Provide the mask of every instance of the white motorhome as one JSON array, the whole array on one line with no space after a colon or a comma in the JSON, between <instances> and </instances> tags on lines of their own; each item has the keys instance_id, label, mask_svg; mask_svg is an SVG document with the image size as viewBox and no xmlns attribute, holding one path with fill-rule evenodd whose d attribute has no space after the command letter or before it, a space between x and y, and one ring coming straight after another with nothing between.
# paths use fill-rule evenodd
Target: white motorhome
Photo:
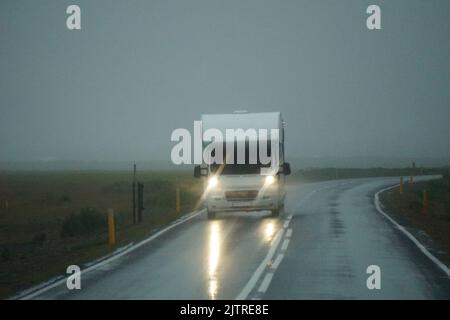
<instances>
[{"instance_id":1,"label":"white motorhome","mask_svg":"<svg viewBox=\"0 0 450 320\"><path fill-rule=\"evenodd\" d=\"M251 113L241 111L230 114L201 115L202 125L203 151L210 145L213 139L206 141L204 135L209 129L216 133L221 133L223 137L223 154L217 156L222 159L221 163L207 161L195 167L194 177L204 177L205 182L204 195L204 201L208 214L208 219L214 219L217 212L244 211L254 211L269 210L273 216L278 216L284 207L285 192L285 176L290 174L290 164L284 161L284 122L279 112ZM235 136L231 140L227 133L231 130L245 132L239 137ZM256 151L256 160L249 155ZM270 157L269 164L262 154ZM260 135L260 131L266 131L268 135ZM277 153L277 162L273 156ZM258 132L256 136L250 132Z\"/></svg>"}]
</instances>

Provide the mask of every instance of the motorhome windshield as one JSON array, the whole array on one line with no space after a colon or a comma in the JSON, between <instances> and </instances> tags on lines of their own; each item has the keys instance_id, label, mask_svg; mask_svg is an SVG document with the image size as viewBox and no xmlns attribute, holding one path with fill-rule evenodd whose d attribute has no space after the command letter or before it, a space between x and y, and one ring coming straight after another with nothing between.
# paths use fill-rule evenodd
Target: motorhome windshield
<instances>
[{"instance_id":1,"label":"motorhome windshield","mask_svg":"<svg viewBox=\"0 0 450 320\"><path fill-rule=\"evenodd\" d=\"M230 156L227 156L225 144L223 152L224 158L223 164L211 164L210 171L215 174L224 175L231 175L254 174L259 174L262 167L270 167L270 163L263 164L260 158L259 149L259 144L257 147L257 156L256 163L250 163L249 152L249 145L248 140L245 145L245 164L238 164L237 158L238 152L237 147L235 142L234 151L234 157L233 161L230 160ZM271 149L270 142L267 142L266 146L267 150L265 153L267 157L271 157ZM211 155L215 156L214 151Z\"/></svg>"},{"instance_id":2,"label":"motorhome windshield","mask_svg":"<svg viewBox=\"0 0 450 320\"><path fill-rule=\"evenodd\" d=\"M254 174L260 174L262 165L256 164L222 164L224 165L216 164L212 164L210 168L211 172L215 174L224 175L233 175ZM266 165L263 167L268 167L271 165Z\"/></svg>"}]
</instances>

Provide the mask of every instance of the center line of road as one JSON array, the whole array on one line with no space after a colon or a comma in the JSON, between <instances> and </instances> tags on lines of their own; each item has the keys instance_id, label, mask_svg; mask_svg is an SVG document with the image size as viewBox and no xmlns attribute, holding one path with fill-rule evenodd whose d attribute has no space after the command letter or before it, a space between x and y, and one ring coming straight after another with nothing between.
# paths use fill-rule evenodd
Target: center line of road
<instances>
[{"instance_id":1,"label":"center line of road","mask_svg":"<svg viewBox=\"0 0 450 320\"><path fill-rule=\"evenodd\" d=\"M260 278L268 266L274 255L283 237L284 230L287 229L292 218L292 214L286 218L283 227L279 230L274 239L273 245L269 250L266 256L253 274L239 294L235 299L238 300L243 300L247 299L249 295L254 289ZM262 282L258 290L260 293L262 289L267 290L274 274L273 272L268 272ZM275 270L281 262L285 254L279 254L269 270ZM299 201L302 203L316 192L326 188L322 188L311 191L304 198ZM285 239L281 248L285 252L289 244L290 239ZM288 229L289 236L287 237L292 237L292 229Z\"/></svg>"},{"instance_id":2,"label":"center line of road","mask_svg":"<svg viewBox=\"0 0 450 320\"><path fill-rule=\"evenodd\" d=\"M286 251L290 241L289 239L285 239L283 242L282 247L281 245L281 250L284 251Z\"/></svg>"},{"instance_id":3,"label":"center line of road","mask_svg":"<svg viewBox=\"0 0 450 320\"><path fill-rule=\"evenodd\" d=\"M292 228L289 228L286 233L285 237L288 238L290 238L292 235Z\"/></svg>"},{"instance_id":4,"label":"center line of road","mask_svg":"<svg viewBox=\"0 0 450 320\"><path fill-rule=\"evenodd\" d=\"M277 257L271 267L274 270L276 270L280 264L283 258L284 258L284 254L281 253L277 255Z\"/></svg>"},{"instance_id":5,"label":"center line of road","mask_svg":"<svg viewBox=\"0 0 450 320\"><path fill-rule=\"evenodd\" d=\"M242 300L246 299L255 286L257 282L266 268L268 264L274 255L277 248L283 236L284 229L280 229L277 234L273 244L268 253L249 280L240 293L236 298L236 300Z\"/></svg>"},{"instance_id":6,"label":"center line of road","mask_svg":"<svg viewBox=\"0 0 450 320\"><path fill-rule=\"evenodd\" d=\"M271 281L273 276L273 273L267 273L264 278L258 290L258 292L264 293L265 292L266 292Z\"/></svg>"}]
</instances>

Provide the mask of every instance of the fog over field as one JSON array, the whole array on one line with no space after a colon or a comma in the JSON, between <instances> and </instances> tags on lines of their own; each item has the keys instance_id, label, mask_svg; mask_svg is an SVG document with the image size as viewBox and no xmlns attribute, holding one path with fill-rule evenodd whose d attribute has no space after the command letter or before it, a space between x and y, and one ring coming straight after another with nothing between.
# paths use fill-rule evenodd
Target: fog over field
<instances>
[{"instance_id":1,"label":"fog over field","mask_svg":"<svg viewBox=\"0 0 450 320\"><path fill-rule=\"evenodd\" d=\"M171 132L178 127L192 130L194 120L199 120L202 113L224 113L243 108L251 112L281 111L286 121L286 156L301 166L402 166L414 160L423 165L444 165L450 163L450 48L448 40L450 1L435 0L430 3L416 0L382 2L382 30L370 31L365 26L367 1L299 1L235 0L227 1L193 0L77 1L82 13L82 31L69 31L66 27L66 1L31 1L3 0L0 4L0 158L1 168L59 168L85 167L123 168L136 159L150 168L170 168Z\"/></svg>"}]
</instances>

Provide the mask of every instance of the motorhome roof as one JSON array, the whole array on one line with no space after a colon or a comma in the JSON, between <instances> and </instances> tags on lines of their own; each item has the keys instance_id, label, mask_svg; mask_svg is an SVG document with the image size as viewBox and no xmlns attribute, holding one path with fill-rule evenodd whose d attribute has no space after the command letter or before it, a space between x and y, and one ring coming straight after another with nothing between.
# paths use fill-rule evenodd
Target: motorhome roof
<instances>
[{"instance_id":1,"label":"motorhome roof","mask_svg":"<svg viewBox=\"0 0 450 320\"><path fill-rule=\"evenodd\" d=\"M280 112L266 112L262 113L244 113L222 114L217 114L201 115L203 131L210 129L217 129L223 132L227 129L242 129L246 130L252 128L257 130L260 129L279 129L281 125L281 116Z\"/></svg>"}]
</instances>

